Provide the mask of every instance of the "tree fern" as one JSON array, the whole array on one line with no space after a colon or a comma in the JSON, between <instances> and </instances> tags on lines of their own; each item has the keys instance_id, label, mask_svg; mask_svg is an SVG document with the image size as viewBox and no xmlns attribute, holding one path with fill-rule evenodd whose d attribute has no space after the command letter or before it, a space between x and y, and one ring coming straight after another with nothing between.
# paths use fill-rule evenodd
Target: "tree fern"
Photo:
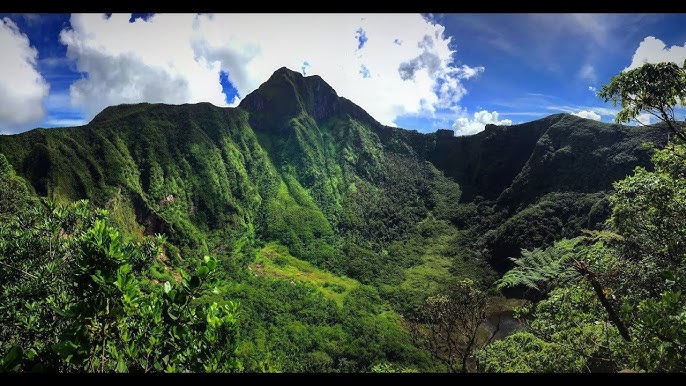
<instances>
[{"instance_id":1,"label":"tree fern","mask_svg":"<svg viewBox=\"0 0 686 386\"><path fill-rule=\"evenodd\" d=\"M546 293L552 285L563 285L573 280L584 279L591 285L599 301L605 309L609 318L618 329L622 337L627 341L631 340L628 330L606 297L604 288L598 280L594 271L590 265L585 252L577 250L577 246L582 242L587 242L594 239L612 237L611 233L592 233L585 237L561 240L545 250L535 249L531 251L524 250L520 259L512 259L516 266L505 274L496 284L498 289L522 285Z\"/></svg>"},{"instance_id":2,"label":"tree fern","mask_svg":"<svg viewBox=\"0 0 686 386\"><path fill-rule=\"evenodd\" d=\"M531 251L522 250L522 257L516 259L510 258L514 263L515 267L504 274L502 278L496 282L498 289L513 287L521 285L530 288L543 292L549 289L551 283L562 284L572 279L578 278L579 274L576 270L572 269L569 263L574 260L575 252L575 248L579 241L578 239L573 239L569 240L565 239L557 242L552 246L544 250L537 248Z\"/></svg>"}]
</instances>

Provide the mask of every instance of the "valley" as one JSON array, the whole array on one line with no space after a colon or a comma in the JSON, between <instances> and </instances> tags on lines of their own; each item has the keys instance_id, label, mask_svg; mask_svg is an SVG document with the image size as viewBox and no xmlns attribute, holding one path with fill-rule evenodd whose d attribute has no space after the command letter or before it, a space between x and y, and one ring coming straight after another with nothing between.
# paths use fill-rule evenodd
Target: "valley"
<instances>
[{"instance_id":1,"label":"valley","mask_svg":"<svg viewBox=\"0 0 686 386\"><path fill-rule=\"evenodd\" d=\"M642 210L630 207L641 186L628 186L633 175L677 175L684 165L666 151L668 127L657 125L640 129L561 114L510 126L489 125L476 135L456 137L447 129L428 134L382 125L357 105L339 96L320 76L305 76L283 67L234 108L219 108L208 103L173 105L143 103L108 107L85 126L36 130L0 137L0 257L3 290L0 348L6 370L64 371L421 372L468 371L613 371L630 364L626 361L594 360L607 348L578 343L582 356L562 343L566 339L620 341L610 322L594 323L604 315L589 286L563 286L584 281L570 275L561 286L532 289L513 279L512 286L500 285L520 257L540 262L564 256L587 256L591 267L616 272L617 264L604 247L622 249L633 233L622 230ZM444 305L463 324L458 328L441 330ZM425 342L432 327L454 335L445 342ZM601 277L608 294L620 287L616 273ZM661 213L680 213L684 205L665 203ZM556 314L576 316L569 324L549 322ZM562 325L574 336L561 338L552 331ZM526 355L546 356L537 368ZM649 281L632 262L637 280ZM538 347L530 355L515 346ZM681 194L682 180L669 186ZM504 359L513 349L523 356ZM500 327L494 315L506 316Z\"/></svg>"}]
</instances>

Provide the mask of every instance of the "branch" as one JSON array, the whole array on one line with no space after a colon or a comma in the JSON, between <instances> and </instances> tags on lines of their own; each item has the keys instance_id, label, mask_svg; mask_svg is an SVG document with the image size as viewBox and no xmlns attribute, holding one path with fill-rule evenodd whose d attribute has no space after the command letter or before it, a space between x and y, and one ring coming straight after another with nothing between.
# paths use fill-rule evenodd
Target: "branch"
<instances>
[{"instance_id":1,"label":"branch","mask_svg":"<svg viewBox=\"0 0 686 386\"><path fill-rule=\"evenodd\" d=\"M605 296L602 287L595 277L595 276L588 266L588 265L583 262L576 260L573 265L576 270L584 277L588 280L596 294L596 296L606 311L611 321L617 328L623 339L627 342L631 342L631 338L628 330Z\"/></svg>"},{"instance_id":2,"label":"branch","mask_svg":"<svg viewBox=\"0 0 686 386\"><path fill-rule=\"evenodd\" d=\"M662 115L660 119L667 123L668 127L673 131L675 135L681 139L682 141L686 142L686 135L680 130L673 126L673 109L671 112L672 116L670 117L667 112L664 107L659 107L658 109ZM670 109L671 111L671 107L667 107Z\"/></svg>"},{"instance_id":3,"label":"branch","mask_svg":"<svg viewBox=\"0 0 686 386\"><path fill-rule=\"evenodd\" d=\"M501 326L502 316L502 315L500 312L498 315L498 321L494 330L490 338L485 342L484 347L490 344L496 335L499 331Z\"/></svg>"}]
</instances>

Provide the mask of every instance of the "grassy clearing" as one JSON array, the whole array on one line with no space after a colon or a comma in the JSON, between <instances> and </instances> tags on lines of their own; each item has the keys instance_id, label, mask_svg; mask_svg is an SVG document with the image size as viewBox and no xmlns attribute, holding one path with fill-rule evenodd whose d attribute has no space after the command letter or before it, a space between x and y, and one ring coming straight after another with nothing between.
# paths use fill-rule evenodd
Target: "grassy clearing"
<instances>
[{"instance_id":1,"label":"grassy clearing","mask_svg":"<svg viewBox=\"0 0 686 386\"><path fill-rule=\"evenodd\" d=\"M271 242L266 245L258 252L254 262L250 264L250 268L256 275L294 281L310 286L323 293L325 297L334 301L341 307L344 298L348 293L359 285L358 281L342 276L338 276L315 267L311 264L307 262L296 258L290 255L287 248L275 242Z\"/></svg>"},{"instance_id":2,"label":"grassy clearing","mask_svg":"<svg viewBox=\"0 0 686 386\"><path fill-rule=\"evenodd\" d=\"M453 231L445 235L441 235L427 240L427 248L425 252L422 256L422 263L405 270L405 279L401 286L403 289L414 292L419 291L425 296L437 292L440 286L454 279L454 276L449 272L452 264L451 259L443 253L443 247L451 241L454 236Z\"/></svg>"}]
</instances>

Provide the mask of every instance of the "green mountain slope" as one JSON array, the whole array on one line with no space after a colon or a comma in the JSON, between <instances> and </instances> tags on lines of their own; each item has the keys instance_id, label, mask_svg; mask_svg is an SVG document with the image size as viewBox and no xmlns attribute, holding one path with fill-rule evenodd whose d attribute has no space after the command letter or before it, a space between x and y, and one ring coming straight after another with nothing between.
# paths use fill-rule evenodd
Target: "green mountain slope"
<instances>
[{"instance_id":1,"label":"green mountain slope","mask_svg":"<svg viewBox=\"0 0 686 386\"><path fill-rule=\"evenodd\" d=\"M176 242L185 245L205 245L211 250L228 248L232 242L243 236L279 241L288 246L295 256L344 272L344 259L339 256L346 238L377 252L409 231L431 211L443 218L460 196L460 187L406 146L400 151L384 145L375 131L380 125L357 106L340 97L319 77L305 77L284 68L276 72L265 84L247 96L239 108L220 108L207 104L172 106L157 104L124 105L107 108L84 127L47 130L39 129L18 135L0 137L0 150L19 173L29 180L37 194L61 201L89 198L98 205L106 205L121 196L120 202L129 203L147 233L165 232Z\"/></svg>"},{"instance_id":2,"label":"green mountain slope","mask_svg":"<svg viewBox=\"0 0 686 386\"><path fill-rule=\"evenodd\" d=\"M565 237L575 237L583 228L597 229L609 215L607 200L613 181L623 178L637 165L649 166L649 151L642 142L665 143L665 129L614 126L561 113L515 126L487 126L485 131L469 137L455 137L447 130L426 134L382 125L357 105L340 96L319 76L304 76L282 67L235 108L220 108L207 103L179 105L149 104L123 105L106 108L84 127L40 129L0 138L0 218L21 235L21 215L39 205L38 195L62 204L88 198L93 208L108 208L108 218L122 234L141 242L145 235L165 234L169 241L142 276L149 275L150 287L179 280L181 269L194 270L205 254L218 257L219 285L197 301L240 301L242 314L237 354L246 371L369 371L374 365L389 364L409 369L437 370L428 353L414 346L399 317L413 312L424 300L462 279L472 279L480 289L490 288L499 271L509 268L509 257L518 256L521 248L543 247ZM16 325L0 322L0 334L16 334ZM6 273L3 284L15 285L17 275ZM8 247L0 242L0 258Z\"/></svg>"},{"instance_id":3,"label":"green mountain slope","mask_svg":"<svg viewBox=\"0 0 686 386\"><path fill-rule=\"evenodd\" d=\"M509 186L498 198L499 203L510 206L528 204L550 192L559 191L592 192L611 189L611 183L628 175L636 165L648 165L650 160L650 152L641 145L646 142L664 145L667 138L667 131L656 128L635 128L613 124L608 124L566 114L544 132L540 137L531 151L531 155Z\"/></svg>"},{"instance_id":4,"label":"green mountain slope","mask_svg":"<svg viewBox=\"0 0 686 386\"><path fill-rule=\"evenodd\" d=\"M224 249L243 235L282 242L297 256L343 273L345 269L341 254L346 240L378 252L405 235L431 211L436 217L456 220L456 203L485 199L493 212L505 211L498 224L536 204L549 192L597 193L610 190L612 182L628 174L634 166L648 164L648 151L640 146L643 141L659 142L665 138L659 129L637 129L591 121L560 113L532 122L506 127L489 125L485 131L469 137L454 137L447 131L425 134L381 125L360 108L339 95L319 76L308 77L281 67L257 90L245 97L238 108L218 108L206 103L176 106L156 104L123 105L107 108L86 126L51 130L39 129L17 135L0 137L0 150L16 170L30 182L37 194L60 200L90 199L101 206L114 201L128 203L147 233L165 232L184 245L207 244L207 248ZM588 217L589 211L605 197L597 194L559 215L561 223L568 223L571 216ZM490 249L496 262L529 244L516 242ZM564 232L554 227L545 240L559 238ZM508 235L514 239L529 238L520 233Z\"/></svg>"},{"instance_id":5,"label":"green mountain slope","mask_svg":"<svg viewBox=\"0 0 686 386\"><path fill-rule=\"evenodd\" d=\"M450 132L437 132L435 146L427 151L427 157L440 169L460 183L464 190L463 201L470 201L476 196L481 196L487 199L495 199L509 186L525 165L541 136L562 118L565 114L556 114L531 122L510 126L503 126L487 125L484 131L471 136L457 137L452 136Z\"/></svg>"},{"instance_id":6,"label":"green mountain slope","mask_svg":"<svg viewBox=\"0 0 686 386\"><path fill-rule=\"evenodd\" d=\"M530 150L528 158L505 189L498 193L489 210L500 213L489 221L488 230L479 242L485 247L487 256L495 268L502 270L510 267L508 257L518 257L520 250L546 246L563 237L575 237L583 229L599 229L609 214L608 198L613 188L612 183L630 174L637 165L650 166L650 150L642 145L647 142L663 147L667 138L667 129L658 127L638 128L603 123L566 114L558 114L528 125L545 123L546 128ZM525 128L521 125L507 128L512 131L521 131Z\"/></svg>"}]
</instances>

